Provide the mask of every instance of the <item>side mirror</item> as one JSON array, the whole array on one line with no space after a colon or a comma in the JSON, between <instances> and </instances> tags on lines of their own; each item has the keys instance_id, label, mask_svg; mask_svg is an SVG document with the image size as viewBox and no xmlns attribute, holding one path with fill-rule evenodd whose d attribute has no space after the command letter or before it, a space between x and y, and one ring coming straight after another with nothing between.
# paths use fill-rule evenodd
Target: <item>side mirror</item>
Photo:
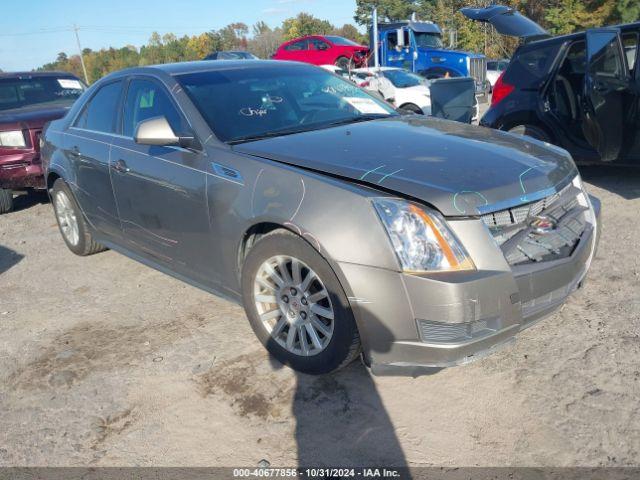
<instances>
[{"instance_id":1,"label":"side mirror","mask_svg":"<svg viewBox=\"0 0 640 480\"><path fill-rule=\"evenodd\" d=\"M397 32L397 46L400 47L405 47L404 36L404 30L403 28L399 28L396 32Z\"/></svg>"},{"instance_id":2,"label":"side mirror","mask_svg":"<svg viewBox=\"0 0 640 480\"><path fill-rule=\"evenodd\" d=\"M139 144L145 145L166 146L177 146L190 149L198 149L198 142L194 136L177 135L173 130L165 117L161 116L144 120L137 125L134 136L134 141Z\"/></svg>"}]
</instances>

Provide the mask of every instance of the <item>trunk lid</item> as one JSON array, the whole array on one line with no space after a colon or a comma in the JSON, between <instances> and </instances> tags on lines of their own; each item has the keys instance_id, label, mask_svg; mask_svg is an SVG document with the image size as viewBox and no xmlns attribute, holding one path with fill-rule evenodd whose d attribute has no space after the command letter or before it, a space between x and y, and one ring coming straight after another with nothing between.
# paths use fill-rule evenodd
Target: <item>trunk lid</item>
<instances>
[{"instance_id":1,"label":"trunk lid","mask_svg":"<svg viewBox=\"0 0 640 480\"><path fill-rule=\"evenodd\" d=\"M475 216L538 200L551 194L568 184L578 172L568 153L561 149L533 140L489 129L418 116L398 116L389 118L250 142L233 146L235 151L349 179L419 200L433 206L446 216Z\"/></svg>"},{"instance_id":2,"label":"trunk lid","mask_svg":"<svg viewBox=\"0 0 640 480\"><path fill-rule=\"evenodd\" d=\"M509 36L521 38L526 41L531 41L550 37L549 33L534 21L522 15L513 8L501 5L493 5L485 8L478 8L466 7L461 9L460 12L471 20L489 23L493 25L498 33Z\"/></svg>"}]
</instances>

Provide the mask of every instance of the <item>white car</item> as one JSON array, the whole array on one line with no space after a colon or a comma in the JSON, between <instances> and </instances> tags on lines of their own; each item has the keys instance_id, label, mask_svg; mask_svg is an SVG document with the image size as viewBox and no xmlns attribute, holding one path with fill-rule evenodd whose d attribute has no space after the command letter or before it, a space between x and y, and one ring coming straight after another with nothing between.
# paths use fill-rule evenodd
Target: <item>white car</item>
<instances>
[{"instance_id":1,"label":"white car","mask_svg":"<svg viewBox=\"0 0 640 480\"><path fill-rule=\"evenodd\" d=\"M320 65L320 67L341 77L351 81L355 81L354 77L350 77L349 72L346 70L336 65L328 64L324 64L326 65Z\"/></svg>"},{"instance_id":2,"label":"white car","mask_svg":"<svg viewBox=\"0 0 640 480\"><path fill-rule=\"evenodd\" d=\"M431 115L431 101L429 83L425 78L400 68L386 67L372 67L352 70L352 75L357 84L363 88L380 94L397 108L402 110L425 115Z\"/></svg>"},{"instance_id":3,"label":"white car","mask_svg":"<svg viewBox=\"0 0 640 480\"><path fill-rule=\"evenodd\" d=\"M508 60L491 60L487 62L487 79L491 86L492 92L498 78L506 69L509 64Z\"/></svg>"}]
</instances>

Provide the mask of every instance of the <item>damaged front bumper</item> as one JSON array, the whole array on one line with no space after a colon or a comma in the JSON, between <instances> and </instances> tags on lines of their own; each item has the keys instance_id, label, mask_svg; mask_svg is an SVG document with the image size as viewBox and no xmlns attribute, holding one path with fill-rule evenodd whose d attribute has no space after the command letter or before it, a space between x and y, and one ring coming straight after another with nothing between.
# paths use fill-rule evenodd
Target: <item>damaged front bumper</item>
<instances>
[{"instance_id":1,"label":"damaged front bumper","mask_svg":"<svg viewBox=\"0 0 640 480\"><path fill-rule=\"evenodd\" d=\"M38 151L30 151L0 156L0 189L20 190L30 188L40 189L45 187L44 174Z\"/></svg>"},{"instance_id":2,"label":"damaged front bumper","mask_svg":"<svg viewBox=\"0 0 640 480\"><path fill-rule=\"evenodd\" d=\"M556 311L583 282L596 251L599 238L600 201L590 196L594 220L585 230L571 255L562 259L522 265L510 265L482 221L468 221L450 222L450 226L467 247L477 267L477 272L456 272L434 275L413 275L351 264L340 265L352 289L350 300L362 338L364 359L374 374L417 375L452 366L465 364L483 357L514 341L517 333Z\"/></svg>"}]
</instances>

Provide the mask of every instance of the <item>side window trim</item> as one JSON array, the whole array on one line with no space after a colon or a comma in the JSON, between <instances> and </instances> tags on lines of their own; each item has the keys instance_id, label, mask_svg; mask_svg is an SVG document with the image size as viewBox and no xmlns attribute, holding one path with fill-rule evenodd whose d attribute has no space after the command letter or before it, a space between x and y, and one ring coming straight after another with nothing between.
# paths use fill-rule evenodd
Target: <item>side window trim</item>
<instances>
[{"instance_id":1,"label":"side window trim","mask_svg":"<svg viewBox=\"0 0 640 480\"><path fill-rule=\"evenodd\" d=\"M165 94L175 109L177 113L189 128L191 134L193 134L201 145L203 144L188 117L180 105L178 104L170 93L169 88L161 81L153 75L139 74L135 74L126 78L126 88L123 88L123 94L120 103L120 114L119 137L133 141L135 138L124 135L124 113L127 97L131 82L136 79L149 81L157 85ZM200 150L204 152L204 148Z\"/></svg>"},{"instance_id":2,"label":"side window trim","mask_svg":"<svg viewBox=\"0 0 640 480\"><path fill-rule=\"evenodd\" d=\"M623 44L623 50L625 47L625 40L630 37L634 37L636 45L635 46L635 54L633 67L628 70L635 76L635 74L638 70L638 61L640 58L640 31L632 30L630 31L622 32L621 36ZM624 53L626 54L626 50Z\"/></svg>"},{"instance_id":3,"label":"side window trim","mask_svg":"<svg viewBox=\"0 0 640 480\"><path fill-rule=\"evenodd\" d=\"M119 111L123 104L124 82L123 78L117 78L112 81L106 82L95 90L78 111L70 123L68 128L73 128L77 130L85 131L107 135L113 135L118 132L116 128L116 132L106 132L89 129L77 126L77 123L79 119L99 92L104 88L108 86L119 82L123 83L123 87L121 90L116 111L115 121L117 122ZM117 124L112 126L117 127Z\"/></svg>"}]
</instances>

